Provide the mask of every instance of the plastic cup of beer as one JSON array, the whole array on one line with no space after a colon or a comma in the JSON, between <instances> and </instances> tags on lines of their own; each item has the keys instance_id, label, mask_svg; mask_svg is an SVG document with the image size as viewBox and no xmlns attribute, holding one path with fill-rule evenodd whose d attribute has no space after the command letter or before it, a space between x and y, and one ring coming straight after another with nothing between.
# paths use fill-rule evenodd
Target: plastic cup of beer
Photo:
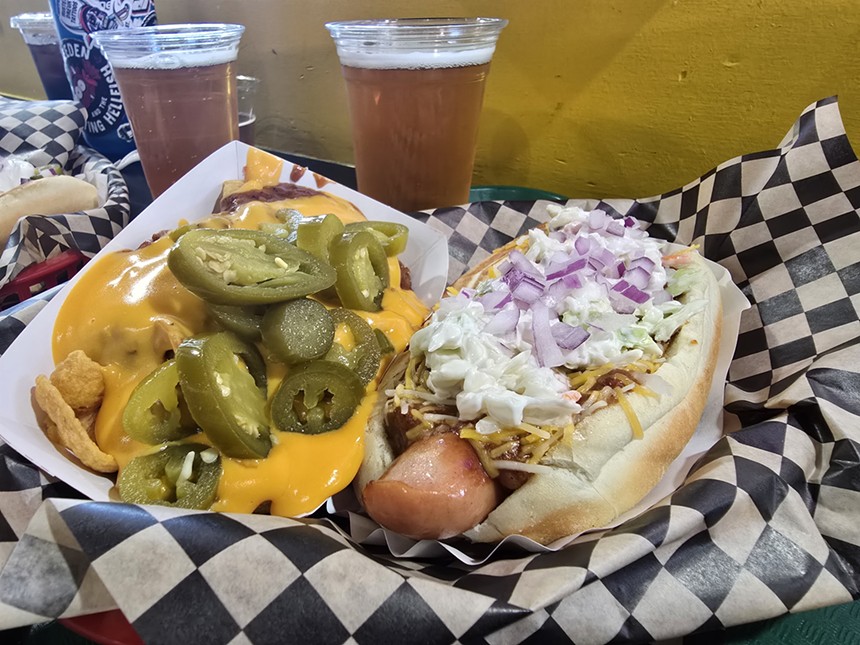
<instances>
[{"instance_id":1,"label":"plastic cup of beer","mask_svg":"<svg viewBox=\"0 0 860 645\"><path fill-rule=\"evenodd\" d=\"M93 36L112 68L132 129L146 180L153 197L157 197L207 156L225 144L239 137L235 63L244 26L229 24L175 24L96 32Z\"/></svg>"},{"instance_id":2,"label":"plastic cup of beer","mask_svg":"<svg viewBox=\"0 0 860 645\"><path fill-rule=\"evenodd\" d=\"M417 18L335 22L325 24L335 43L346 83L352 129L358 190L399 210L410 211L467 203L469 196L485 82L500 31L506 26L507 20L495 18Z\"/></svg>"},{"instance_id":3,"label":"plastic cup of beer","mask_svg":"<svg viewBox=\"0 0 860 645\"><path fill-rule=\"evenodd\" d=\"M19 30L28 47L48 100L67 100L73 98L72 92L66 73L58 35L52 14L48 12L40 13L26 13L13 16L10 21L11 27Z\"/></svg>"},{"instance_id":4,"label":"plastic cup of beer","mask_svg":"<svg viewBox=\"0 0 860 645\"><path fill-rule=\"evenodd\" d=\"M256 120L255 103L257 90L260 83L259 79L251 76L241 75L236 76L237 88L239 123L239 140L249 145L255 145L255 124Z\"/></svg>"}]
</instances>

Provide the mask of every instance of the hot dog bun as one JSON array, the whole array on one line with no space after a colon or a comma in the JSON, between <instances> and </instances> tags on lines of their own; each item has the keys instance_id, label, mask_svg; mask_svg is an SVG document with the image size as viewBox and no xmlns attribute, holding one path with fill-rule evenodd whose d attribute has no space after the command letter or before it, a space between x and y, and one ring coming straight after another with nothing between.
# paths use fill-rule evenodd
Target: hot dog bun
<instances>
[{"instance_id":1,"label":"hot dog bun","mask_svg":"<svg viewBox=\"0 0 860 645\"><path fill-rule=\"evenodd\" d=\"M12 231L20 218L32 215L56 215L81 211L98 207L98 192L95 186L81 179L67 175L56 175L33 180L4 192L0 197L0 248L5 245Z\"/></svg>"},{"instance_id":2,"label":"hot dog bun","mask_svg":"<svg viewBox=\"0 0 860 645\"><path fill-rule=\"evenodd\" d=\"M588 414L576 415L573 432L566 432L539 461L542 467L498 504L489 504L486 517L462 533L475 542L495 542L509 535L523 535L543 544L593 528L604 526L637 504L656 484L693 435L707 400L718 351L721 328L721 305L719 288L712 273L699 255L691 251L685 258L689 288L677 299L681 302L704 302L703 307L676 330L663 349L664 360L654 372L662 383L659 396L646 388L636 388L623 395L630 408L627 412L617 400ZM393 479L392 472L410 470L401 465L390 469L392 462L409 458L407 453L398 459L386 432L386 416L392 409L387 397L381 397L367 430L366 458L355 483L370 515L389 528L414 537L447 537L449 520L444 514L456 511L457 503L423 505L424 523L431 523L425 516L434 513L437 531L445 535L416 534L409 530L410 522L391 521L392 507L402 502L394 498L380 500L378 494L367 495L382 481ZM475 287L503 263L519 241L500 249L458 281L457 287ZM406 378L410 363L406 353L392 363L382 380L379 391L391 393ZM643 427L641 439L636 437L631 422L630 409ZM443 479L449 476L446 469L428 476ZM450 526L457 526L456 518L451 517Z\"/></svg>"},{"instance_id":3,"label":"hot dog bun","mask_svg":"<svg viewBox=\"0 0 860 645\"><path fill-rule=\"evenodd\" d=\"M541 463L554 467L551 472L533 476L519 489L509 496L481 523L465 534L478 542L496 541L509 534L521 534L545 544L560 538L605 525L634 506L659 482L668 467L692 437L705 406L717 357L721 327L721 304L718 287L712 273L699 256L694 255L701 279L684 298L706 298L709 306L679 329L666 352L667 360L656 373L671 386L671 391L658 399L634 392L626 395L644 429L643 439L633 439L625 413L617 403L600 409L578 422L575 433L561 441Z\"/></svg>"}]
</instances>

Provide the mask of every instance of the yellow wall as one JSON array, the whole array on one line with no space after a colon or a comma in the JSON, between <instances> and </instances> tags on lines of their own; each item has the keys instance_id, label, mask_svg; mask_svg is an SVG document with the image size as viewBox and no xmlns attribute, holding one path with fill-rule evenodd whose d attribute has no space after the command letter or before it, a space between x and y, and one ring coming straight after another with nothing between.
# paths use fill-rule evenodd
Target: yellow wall
<instances>
[{"instance_id":1,"label":"yellow wall","mask_svg":"<svg viewBox=\"0 0 860 645\"><path fill-rule=\"evenodd\" d=\"M344 90L333 45L323 25L327 20L402 15L498 15L511 20L497 47L486 96L475 175L475 184L515 184L547 189L578 197L651 195L679 186L731 156L775 146L803 108L816 99L838 94L849 137L860 143L860 8L856 0L647 0L474 0L470 1L356 0L155 0L161 22L228 21L246 24L238 71L260 77L264 83L259 107L258 142L267 146L324 159L350 162L351 148ZM42 95L19 34L8 29L8 16L48 5L26 0L4 0L0 8L1 90L24 95Z\"/></svg>"}]
</instances>

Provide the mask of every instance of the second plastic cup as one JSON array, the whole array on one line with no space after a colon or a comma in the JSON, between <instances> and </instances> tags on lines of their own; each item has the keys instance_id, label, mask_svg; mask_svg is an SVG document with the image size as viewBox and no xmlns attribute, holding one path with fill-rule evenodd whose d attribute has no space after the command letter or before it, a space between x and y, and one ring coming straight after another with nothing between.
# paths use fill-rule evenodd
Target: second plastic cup
<instances>
[{"instance_id":1,"label":"second plastic cup","mask_svg":"<svg viewBox=\"0 0 860 645\"><path fill-rule=\"evenodd\" d=\"M65 70L63 57L60 49L59 38L52 14L48 12L20 14L11 18L11 27L19 30L30 51L48 100L65 100L73 98L72 92Z\"/></svg>"},{"instance_id":2,"label":"second plastic cup","mask_svg":"<svg viewBox=\"0 0 860 645\"><path fill-rule=\"evenodd\" d=\"M244 26L228 24L178 24L98 32L92 35L112 67L132 129L146 179L153 196L157 197L204 158L239 135L235 63Z\"/></svg>"},{"instance_id":3,"label":"second plastic cup","mask_svg":"<svg viewBox=\"0 0 860 645\"><path fill-rule=\"evenodd\" d=\"M508 21L495 18L423 18L336 22L326 24L335 42L347 88L352 126L358 188L361 192L401 210L412 211L468 202L485 82L498 36Z\"/></svg>"},{"instance_id":4,"label":"second plastic cup","mask_svg":"<svg viewBox=\"0 0 860 645\"><path fill-rule=\"evenodd\" d=\"M239 121L239 140L250 145L255 145L255 124L256 120L255 103L256 94L260 83L259 79L250 76L240 75L237 78L237 86Z\"/></svg>"}]
</instances>

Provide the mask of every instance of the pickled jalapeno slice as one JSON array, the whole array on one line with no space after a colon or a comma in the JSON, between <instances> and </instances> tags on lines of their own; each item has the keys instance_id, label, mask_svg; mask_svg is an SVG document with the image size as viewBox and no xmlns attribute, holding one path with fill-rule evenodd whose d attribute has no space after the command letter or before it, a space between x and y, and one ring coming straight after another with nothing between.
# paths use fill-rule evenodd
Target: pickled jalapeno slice
<instances>
[{"instance_id":1,"label":"pickled jalapeno slice","mask_svg":"<svg viewBox=\"0 0 860 645\"><path fill-rule=\"evenodd\" d=\"M409 230L405 225L393 222L377 221L362 221L349 223L345 227L347 231L360 230L365 230L374 234L381 243L385 252L388 257L393 257L398 255L405 250L407 243Z\"/></svg>"},{"instance_id":2,"label":"pickled jalapeno slice","mask_svg":"<svg viewBox=\"0 0 860 645\"><path fill-rule=\"evenodd\" d=\"M365 385L374 378L379 368L381 355L379 345L374 331L366 321L353 312L342 308L330 310L330 316L334 323L336 331L334 342L324 359L341 363L356 373Z\"/></svg>"},{"instance_id":3,"label":"pickled jalapeno slice","mask_svg":"<svg viewBox=\"0 0 860 645\"><path fill-rule=\"evenodd\" d=\"M292 244L296 244L296 234L299 223L305 219L300 212L294 209L280 209L275 212L276 219L280 220L276 223L266 222L259 224L259 229L267 233L272 234L285 239Z\"/></svg>"},{"instance_id":4,"label":"pickled jalapeno slice","mask_svg":"<svg viewBox=\"0 0 860 645\"><path fill-rule=\"evenodd\" d=\"M385 333L380 329L374 327L373 331L375 335L381 356L385 356L389 354L394 353L395 349Z\"/></svg>"},{"instance_id":5,"label":"pickled jalapeno slice","mask_svg":"<svg viewBox=\"0 0 860 645\"><path fill-rule=\"evenodd\" d=\"M335 332L335 323L325 306L315 300L302 298L275 305L269 308L262 320L262 338L267 348L279 359L287 364L301 363L321 357L331 348Z\"/></svg>"},{"instance_id":6,"label":"pickled jalapeno slice","mask_svg":"<svg viewBox=\"0 0 860 645\"><path fill-rule=\"evenodd\" d=\"M370 231L354 230L345 232L339 237L332 241L329 248L330 262L336 272L335 288L342 305L347 308L368 311L380 311L383 292L389 285L389 273L387 257L379 240Z\"/></svg>"},{"instance_id":7,"label":"pickled jalapeno slice","mask_svg":"<svg viewBox=\"0 0 860 645\"><path fill-rule=\"evenodd\" d=\"M261 306L256 307L250 306L241 307L237 306L208 304L207 308L211 316L222 329L233 332L241 338L251 342L255 342L261 339L261 327L265 308Z\"/></svg>"},{"instance_id":8,"label":"pickled jalapeno slice","mask_svg":"<svg viewBox=\"0 0 860 645\"><path fill-rule=\"evenodd\" d=\"M296 233L296 247L308 252L325 261L329 262L329 246L332 241L340 236L344 230L344 224L335 214L325 214L327 215L307 217L299 223Z\"/></svg>"},{"instance_id":9,"label":"pickled jalapeno slice","mask_svg":"<svg viewBox=\"0 0 860 645\"><path fill-rule=\"evenodd\" d=\"M123 412L122 419L123 428L129 436L140 442L154 445L176 440L197 432L197 427L187 414L183 414L183 403L179 390L179 377L175 359L171 359L162 364L140 382L132 392Z\"/></svg>"},{"instance_id":10,"label":"pickled jalapeno slice","mask_svg":"<svg viewBox=\"0 0 860 645\"><path fill-rule=\"evenodd\" d=\"M271 448L270 431L265 411L267 391L265 362L255 346L243 341L230 332L221 332L208 336L193 337L182 341L176 352L176 360L182 392L193 418L212 443L226 456L239 459L253 459L265 457Z\"/></svg>"},{"instance_id":11,"label":"pickled jalapeno slice","mask_svg":"<svg viewBox=\"0 0 860 645\"><path fill-rule=\"evenodd\" d=\"M323 290L335 283L336 273L330 266L315 256L297 248L282 238L259 231L238 229L193 229L181 236L168 254L168 266L179 281L192 292L207 302L223 305L255 305L286 301Z\"/></svg>"},{"instance_id":12,"label":"pickled jalapeno slice","mask_svg":"<svg viewBox=\"0 0 860 645\"><path fill-rule=\"evenodd\" d=\"M319 360L303 364L291 370L278 388L272 400L271 414L274 425L280 431L308 434L318 434L338 429L353 415L364 393L364 386L359 378L353 371L338 363L330 361Z\"/></svg>"},{"instance_id":13,"label":"pickled jalapeno slice","mask_svg":"<svg viewBox=\"0 0 860 645\"><path fill-rule=\"evenodd\" d=\"M215 500L222 469L217 451L209 446L193 443L169 445L157 452L136 457L123 468L117 481L120 497L124 502L138 504L155 504L190 509L208 509Z\"/></svg>"}]
</instances>

